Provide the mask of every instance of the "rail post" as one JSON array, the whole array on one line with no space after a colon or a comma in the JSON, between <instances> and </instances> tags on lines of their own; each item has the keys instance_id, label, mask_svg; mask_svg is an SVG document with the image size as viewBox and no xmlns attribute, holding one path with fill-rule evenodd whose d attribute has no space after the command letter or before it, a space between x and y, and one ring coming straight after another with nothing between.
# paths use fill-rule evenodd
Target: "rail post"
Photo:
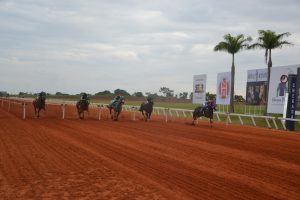
<instances>
[{"instance_id":1,"label":"rail post","mask_svg":"<svg viewBox=\"0 0 300 200\"><path fill-rule=\"evenodd\" d=\"M239 120L242 126L244 124L240 115L238 115Z\"/></svg>"},{"instance_id":2,"label":"rail post","mask_svg":"<svg viewBox=\"0 0 300 200\"><path fill-rule=\"evenodd\" d=\"M231 113L227 112L227 117L226 124L227 126L230 122L231 124L230 114Z\"/></svg>"},{"instance_id":3,"label":"rail post","mask_svg":"<svg viewBox=\"0 0 300 200\"><path fill-rule=\"evenodd\" d=\"M164 109L165 119L166 124L168 121L168 111L167 113L168 109L169 108L166 108Z\"/></svg>"},{"instance_id":4,"label":"rail post","mask_svg":"<svg viewBox=\"0 0 300 200\"><path fill-rule=\"evenodd\" d=\"M26 104L24 100L23 105L23 120L27 119L26 118Z\"/></svg>"},{"instance_id":5,"label":"rail post","mask_svg":"<svg viewBox=\"0 0 300 200\"><path fill-rule=\"evenodd\" d=\"M133 112L132 120L135 121L136 115L136 109L133 105L131 108Z\"/></svg>"},{"instance_id":6,"label":"rail post","mask_svg":"<svg viewBox=\"0 0 300 200\"><path fill-rule=\"evenodd\" d=\"M10 104L11 104L10 100L8 100L8 112L10 112Z\"/></svg>"},{"instance_id":7,"label":"rail post","mask_svg":"<svg viewBox=\"0 0 300 200\"><path fill-rule=\"evenodd\" d=\"M253 116L251 116L251 119L254 126L256 126L256 123Z\"/></svg>"},{"instance_id":8,"label":"rail post","mask_svg":"<svg viewBox=\"0 0 300 200\"><path fill-rule=\"evenodd\" d=\"M177 109L176 112L176 116L179 117L179 114Z\"/></svg>"},{"instance_id":9,"label":"rail post","mask_svg":"<svg viewBox=\"0 0 300 200\"><path fill-rule=\"evenodd\" d=\"M274 125L277 130L278 128L277 124L274 117L272 120Z\"/></svg>"},{"instance_id":10,"label":"rail post","mask_svg":"<svg viewBox=\"0 0 300 200\"><path fill-rule=\"evenodd\" d=\"M98 108L98 120L101 120L102 110L103 105L99 105L97 106Z\"/></svg>"},{"instance_id":11,"label":"rail post","mask_svg":"<svg viewBox=\"0 0 300 200\"><path fill-rule=\"evenodd\" d=\"M3 107L3 99L1 99L2 103L1 101L1 107Z\"/></svg>"},{"instance_id":12,"label":"rail post","mask_svg":"<svg viewBox=\"0 0 300 200\"><path fill-rule=\"evenodd\" d=\"M216 114L218 121L221 121L218 113L216 113Z\"/></svg>"},{"instance_id":13,"label":"rail post","mask_svg":"<svg viewBox=\"0 0 300 200\"><path fill-rule=\"evenodd\" d=\"M62 105L61 103L62 109L62 119L65 119L65 108L66 104L64 102Z\"/></svg>"},{"instance_id":14,"label":"rail post","mask_svg":"<svg viewBox=\"0 0 300 200\"><path fill-rule=\"evenodd\" d=\"M186 117L186 115L183 109L182 112L185 119Z\"/></svg>"}]
</instances>

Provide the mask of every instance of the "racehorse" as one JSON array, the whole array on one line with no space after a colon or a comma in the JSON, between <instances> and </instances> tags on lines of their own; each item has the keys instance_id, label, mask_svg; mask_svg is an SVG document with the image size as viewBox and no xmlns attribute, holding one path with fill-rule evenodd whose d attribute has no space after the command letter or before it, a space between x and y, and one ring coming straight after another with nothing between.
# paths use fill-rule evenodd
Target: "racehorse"
<instances>
[{"instance_id":1,"label":"racehorse","mask_svg":"<svg viewBox=\"0 0 300 200\"><path fill-rule=\"evenodd\" d=\"M151 116L153 109L153 103L154 105L153 101L149 101L146 103L142 103L140 107L139 111L141 111L145 121L149 120Z\"/></svg>"},{"instance_id":2,"label":"racehorse","mask_svg":"<svg viewBox=\"0 0 300 200\"><path fill-rule=\"evenodd\" d=\"M203 106L196 107L193 113L193 123L195 126L195 120L200 117L203 116L210 119L210 126L212 129L212 122L213 124L212 118L213 120L213 113L215 109L216 111L216 105L214 104L209 104L206 109L202 110Z\"/></svg>"},{"instance_id":3,"label":"racehorse","mask_svg":"<svg viewBox=\"0 0 300 200\"><path fill-rule=\"evenodd\" d=\"M43 109L45 112L45 96L39 96L38 98L33 101L33 105L35 113L35 117L36 115L39 119L39 114L41 109Z\"/></svg>"},{"instance_id":4,"label":"racehorse","mask_svg":"<svg viewBox=\"0 0 300 200\"><path fill-rule=\"evenodd\" d=\"M79 118L82 119L84 119L84 111L90 112L89 111L89 102L86 100L79 100L76 104L76 106Z\"/></svg>"},{"instance_id":5,"label":"racehorse","mask_svg":"<svg viewBox=\"0 0 300 200\"><path fill-rule=\"evenodd\" d=\"M120 99L116 101L117 102L113 104L115 105L113 105L109 107L108 107L110 114L112 120L117 121L118 121L118 117L120 114L122 110L122 106L125 102L124 97L120 97ZM113 114L112 112L113 109Z\"/></svg>"}]
</instances>

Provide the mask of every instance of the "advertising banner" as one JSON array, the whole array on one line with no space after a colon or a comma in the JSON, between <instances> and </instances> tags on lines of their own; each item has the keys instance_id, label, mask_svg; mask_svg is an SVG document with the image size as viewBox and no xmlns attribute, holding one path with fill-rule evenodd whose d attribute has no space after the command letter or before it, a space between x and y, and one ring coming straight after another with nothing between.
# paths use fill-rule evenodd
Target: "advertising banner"
<instances>
[{"instance_id":1,"label":"advertising banner","mask_svg":"<svg viewBox=\"0 0 300 200\"><path fill-rule=\"evenodd\" d=\"M286 92L288 92L288 75L291 74L297 74L297 69L300 65L289 65L291 66L273 67L271 68L271 72L269 88L268 101L268 108L267 112L270 113L282 114L283 112L284 102L285 98L284 97Z\"/></svg>"},{"instance_id":2,"label":"advertising banner","mask_svg":"<svg viewBox=\"0 0 300 200\"><path fill-rule=\"evenodd\" d=\"M296 91L296 111L299 111L299 115L300 113L300 66L297 71L297 76Z\"/></svg>"},{"instance_id":3,"label":"advertising banner","mask_svg":"<svg viewBox=\"0 0 300 200\"><path fill-rule=\"evenodd\" d=\"M248 70L247 75L246 95L246 104L251 105L265 105L267 102L266 103L267 86L268 86L267 82L268 74L267 69L258 69L254 70Z\"/></svg>"},{"instance_id":4,"label":"advertising banner","mask_svg":"<svg viewBox=\"0 0 300 200\"><path fill-rule=\"evenodd\" d=\"M194 75L193 86L193 98L192 100L193 104L203 104L205 102L206 98L206 75Z\"/></svg>"},{"instance_id":5,"label":"advertising banner","mask_svg":"<svg viewBox=\"0 0 300 200\"><path fill-rule=\"evenodd\" d=\"M231 81L231 72L224 72L222 73L218 73L217 78L217 83L216 102L217 104L228 105L230 104L230 99Z\"/></svg>"},{"instance_id":6,"label":"advertising banner","mask_svg":"<svg viewBox=\"0 0 300 200\"><path fill-rule=\"evenodd\" d=\"M288 80L289 84L288 89L288 98L287 109L286 118L296 119L295 118L296 100L296 88L297 76L296 74L288 75ZM286 128L291 131L294 131L295 129L295 122L293 121L286 120Z\"/></svg>"}]
</instances>

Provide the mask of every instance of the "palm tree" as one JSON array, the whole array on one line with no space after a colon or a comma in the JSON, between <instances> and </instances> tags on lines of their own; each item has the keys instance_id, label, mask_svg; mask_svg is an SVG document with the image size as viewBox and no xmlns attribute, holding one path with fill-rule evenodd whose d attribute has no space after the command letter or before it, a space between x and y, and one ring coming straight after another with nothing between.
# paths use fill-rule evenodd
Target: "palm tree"
<instances>
[{"instance_id":1,"label":"palm tree","mask_svg":"<svg viewBox=\"0 0 300 200\"><path fill-rule=\"evenodd\" d=\"M268 69L268 80L267 78L268 83L268 87L266 93L266 102L268 102L268 94L270 81L270 77L272 65L271 53L272 49L281 48L284 46L293 44L289 42L282 39L285 37L287 37L291 35L289 32L281 33L282 34L277 34L274 32L270 30L259 30L258 33L259 33L258 42L253 44L249 46L249 49L254 49L256 48L265 49L265 62L267 63ZM268 104L266 104L266 107L265 114L267 114L267 108Z\"/></svg>"},{"instance_id":2,"label":"palm tree","mask_svg":"<svg viewBox=\"0 0 300 200\"><path fill-rule=\"evenodd\" d=\"M228 53L232 54L232 58L231 77L231 86L230 101L230 105L229 112L234 112L234 89L235 71L235 62L234 64L235 54L237 53L241 50L250 48L249 47L248 41L249 42L253 39L250 37L246 37L242 34L240 34L235 37L231 36L230 34L226 34L224 37L224 41L219 42L219 44L214 47L214 51L224 51Z\"/></svg>"}]
</instances>

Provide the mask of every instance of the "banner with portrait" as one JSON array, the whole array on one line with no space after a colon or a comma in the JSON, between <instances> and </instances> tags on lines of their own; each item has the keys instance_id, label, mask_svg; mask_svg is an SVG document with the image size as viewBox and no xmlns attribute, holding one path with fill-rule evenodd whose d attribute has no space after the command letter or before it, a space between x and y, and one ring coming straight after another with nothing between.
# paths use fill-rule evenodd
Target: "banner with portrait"
<instances>
[{"instance_id":1,"label":"banner with portrait","mask_svg":"<svg viewBox=\"0 0 300 200\"><path fill-rule=\"evenodd\" d=\"M194 75L193 86L193 98L192 100L193 104L203 104L205 102L206 98L206 76L205 74L203 75Z\"/></svg>"},{"instance_id":2,"label":"banner with portrait","mask_svg":"<svg viewBox=\"0 0 300 200\"><path fill-rule=\"evenodd\" d=\"M216 102L217 104L228 105L230 104L230 99L231 81L231 72L224 72L222 73L218 73L217 78L217 87L216 98Z\"/></svg>"},{"instance_id":3,"label":"banner with portrait","mask_svg":"<svg viewBox=\"0 0 300 200\"><path fill-rule=\"evenodd\" d=\"M266 102L267 88L268 86L267 81L268 77L268 73L267 69L257 69L253 70L248 70L247 72L247 76L246 95L246 104L251 105L264 105L268 102Z\"/></svg>"},{"instance_id":4,"label":"banner with portrait","mask_svg":"<svg viewBox=\"0 0 300 200\"><path fill-rule=\"evenodd\" d=\"M288 91L288 75L291 74L297 74L297 70L300 66L300 65L289 65L291 66L272 67L271 70L270 82L269 86L268 103L268 108L267 112L269 113L282 114L283 112L285 97L285 95Z\"/></svg>"}]
</instances>

